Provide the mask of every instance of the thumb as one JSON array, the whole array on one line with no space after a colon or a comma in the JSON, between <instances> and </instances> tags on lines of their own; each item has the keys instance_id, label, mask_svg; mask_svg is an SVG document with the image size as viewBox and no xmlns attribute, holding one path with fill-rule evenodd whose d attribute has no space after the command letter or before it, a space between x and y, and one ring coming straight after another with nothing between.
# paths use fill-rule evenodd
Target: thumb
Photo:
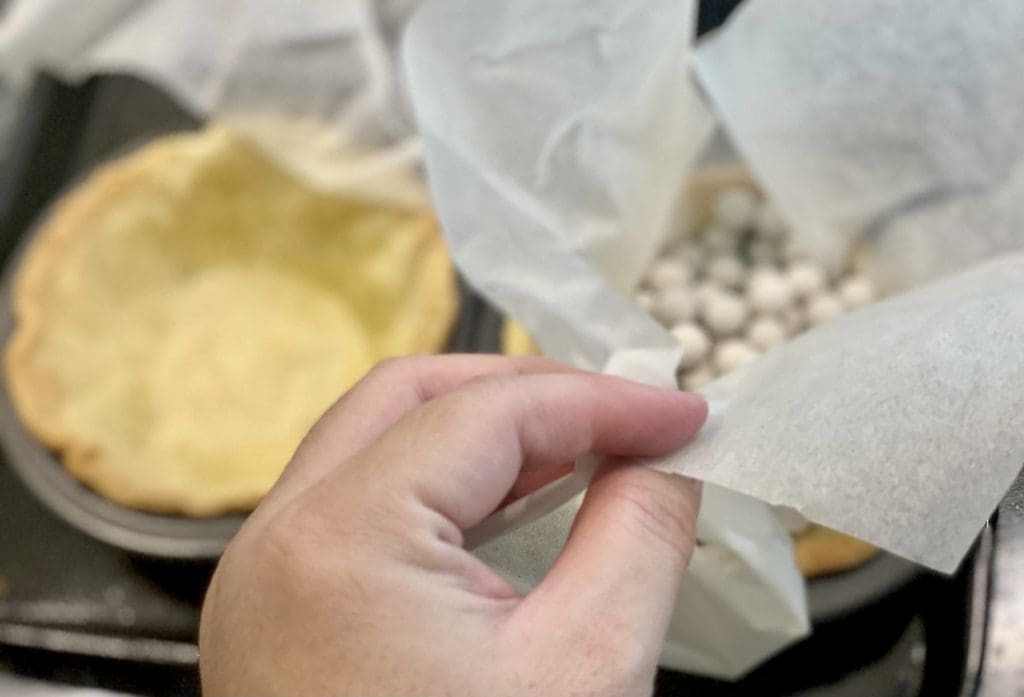
<instances>
[{"instance_id":1,"label":"thumb","mask_svg":"<svg viewBox=\"0 0 1024 697\"><path fill-rule=\"evenodd\" d=\"M573 649L585 651L585 658L634 671L654 671L683 576L693 550L701 487L698 481L661 472L636 464L610 464L603 466L591 484L562 553L547 576L519 608L525 621L547 627L586 632L584 636L563 636Z\"/></svg>"}]
</instances>

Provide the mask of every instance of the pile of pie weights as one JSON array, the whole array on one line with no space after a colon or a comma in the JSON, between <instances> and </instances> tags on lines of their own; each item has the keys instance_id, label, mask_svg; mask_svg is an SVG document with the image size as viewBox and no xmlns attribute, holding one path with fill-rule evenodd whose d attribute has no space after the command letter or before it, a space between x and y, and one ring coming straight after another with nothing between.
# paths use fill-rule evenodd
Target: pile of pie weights
<instances>
[{"instance_id":1,"label":"pile of pie weights","mask_svg":"<svg viewBox=\"0 0 1024 697\"><path fill-rule=\"evenodd\" d=\"M686 231L666 247L647 273L634 295L636 302L669 329L685 350L679 373L680 387L693 391L719 376L749 363L773 347L814 326L874 301L879 291L867 276L851 268L831 276L822 265L793 252L786 225L772 206L741 185L723 189L712 201L711 214L703 229Z\"/></svg>"}]
</instances>

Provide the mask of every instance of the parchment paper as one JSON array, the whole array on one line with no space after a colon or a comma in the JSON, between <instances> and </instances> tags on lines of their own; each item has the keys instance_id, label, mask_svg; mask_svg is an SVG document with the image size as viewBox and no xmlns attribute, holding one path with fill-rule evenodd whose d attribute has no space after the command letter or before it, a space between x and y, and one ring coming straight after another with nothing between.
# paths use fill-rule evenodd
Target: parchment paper
<instances>
[{"instance_id":1,"label":"parchment paper","mask_svg":"<svg viewBox=\"0 0 1024 697\"><path fill-rule=\"evenodd\" d=\"M668 351L653 370L667 377L664 367L675 363L676 345L651 318L641 314L622 292L631 289L656 252L674 214L685 174L712 124L686 72L691 43L692 3L521 2L429 2L407 37L406 61L421 131L428 153L430 183L456 260L475 287L528 326L546 354L599 370L617 349L637 348ZM590 308L575 314L566 307ZM603 321L590 321L596 311Z\"/></svg>"},{"instance_id":2,"label":"parchment paper","mask_svg":"<svg viewBox=\"0 0 1024 697\"><path fill-rule=\"evenodd\" d=\"M42 69L73 82L101 73L129 73L156 83L198 116L231 122L283 164L319 188L376 197L389 190L399 203L422 204L425 196L404 184L396 191L388 184L392 171L403 178L419 164L419 147L395 62L399 30L418 2L411 0L284 3L273 0L89 0L11 0L0 15L0 76L14 84L26 84ZM353 175L351 151L362 152Z\"/></svg>"},{"instance_id":3,"label":"parchment paper","mask_svg":"<svg viewBox=\"0 0 1024 697\"><path fill-rule=\"evenodd\" d=\"M430 185L456 262L472 284L507 313L523 322L547 354L587 367L655 383L672 384L681 350L663 329L626 296L659 248L675 219L686 174L711 132L711 121L688 74L694 5L676 0L576 0L567 2L480 0L443 0L426 4L409 28L404 57L427 158ZM698 525L701 540L676 607L661 662L671 667L724 677L736 677L808 630L804 585L793 563L791 540L764 503L708 485ZM477 552L525 591L541 579L561 549L580 501L577 495L545 518L537 519L586 485L585 467L570 480L557 483L499 513L466 537L486 544Z\"/></svg>"},{"instance_id":4,"label":"parchment paper","mask_svg":"<svg viewBox=\"0 0 1024 697\"><path fill-rule=\"evenodd\" d=\"M799 244L813 256L838 267L859 244L875 276L889 292L899 291L1024 247L1024 150L1020 137L1024 124L1023 53L1024 17L1018 2L1002 0L967 5L954 1L747 0L721 32L698 49L697 68L706 89L738 149L791 223ZM1021 306L1024 272L1019 260L1006 260L855 314L784 347L708 392L721 400L714 429L671 465L770 501L793 504L807 516L944 571L952 571L1024 462L1024 412L1021 408Z\"/></svg>"},{"instance_id":5,"label":"parchment paper","mask_svg":"<svg viewBox=\"0 0 1024 697\"><path fill-rule=\"evenodd\" d=\"M405 55L434 194L456 259L471 281L503 310L523 321L547 354L638 378L631 368L645 364L663 382L672 378L665 333L622 297L653 254L672 217L661 214L665 197L678 199L681 181L707 131L687 78L688 57L679 30L693 9L678 3L490 3L483 0L432 0L414 21ZM807 516L942 571L952 572L1024 461L1021 348L1024 341L1024 267L1020 258L1010 258L849 315L769 353L754 365L708 386L713 418L692 446L654 465L799 510ZM1004 126L982 134L967 118L991 71L970 54L952 78L944 76L956 51L934 45L959 31L930 20L918 27L916 11L877 2L831 14L812 4L756 1L702 51L701 74L726 124L769 194L779 201L805 251L837 269L860 240L876 252L876 271L892 292L1017 246L1013 234L997 238L973 227L944 235L929 235L935 216L918 221L912 245L893 232L939 192L999 191L1012 184L1012 162L1001 149L1010 133ZM533 544L526 528L504 539L504 562L558 546L562 539L541 520ZM970 42L1009 46L1014 24L987 20L970 24ZM666 652L679 665L699 671L725 670L708 652ZM999 215L991 200L974 196L962 217ZM858 44L866 34L900 51L880 58ZM509 527L535 514L526 500L500 523ZM742 654L739 627L732 626L723 645ZM809 50L798 38L819 31L828 37ZM700 646L708 637L673 634L669 639ZM761 588L781 582L784 575L774 569ZM738 593L724 603L731 610L744 604ZM760 597L756 618L773 614ZM876 238L859 239L859 230L876 231ZM935 91L943 119L933 117Z\"/></svg>"},{"instance_id":6,"label":"parchment paper","mask_svg":"<svg viewBox=\"0 0 1024 697\"><path fill-rule=\"evenodd\" d=\"M660 469L677 471L741 491L772 503L793 506L811 520L854 534L905 557L945 572L952 572L1020 470L1024 448L1024 294L1024 254L993 261L857 311L800 336L703 389L713 410L708 424L685 450L657 464Z\"/></svg>"},{"instance_id":7,"label":"parchment paper","mask_svg":"<svg viewBox=\"0 0 1024 697\"><path fill-rule=\"evenodd\" d=\"M903 289L1024 246L1024 149L1024 50L1024 13L1018 0L965 3L954 0L860 0L745 0L719 34L705 42L697 52L697 73L736 145L794 228L802 247L815 257L838 266L862 232L876 245L876 272L890 290Z\"/></svg>"}]
</instances>

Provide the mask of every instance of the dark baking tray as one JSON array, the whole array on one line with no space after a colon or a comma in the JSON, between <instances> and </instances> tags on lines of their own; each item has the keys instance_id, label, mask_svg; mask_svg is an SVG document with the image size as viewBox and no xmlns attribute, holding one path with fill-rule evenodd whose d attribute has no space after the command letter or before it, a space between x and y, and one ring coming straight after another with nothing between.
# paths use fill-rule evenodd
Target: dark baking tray
<instances>
[{"instance_id":1,"label":"dark baking tray","mask_svg":"<svg viewBox=\"0 0 1024 697\"><path fill-rule=\"evenodd\" d=\"M67 681L115 686L153 694L186 694L194 689L195 638L199 604L213 566L207 562L240 521L239 516L198 523L142 514L114 506L68 479L52 457L31 440L12 416L6 395L0 393L0 432L11 454L32 465L15 478L8 459L0 463L0 578L8 588L0 603L0 654L25 672L47 673L59 666L77 665ZM743 695L780 696L857 675L873 681L868 697L916 694L926 675L944 669L949 675L932 683L951 686L956 680L962 621L966 621L970 564L953 580L919 573L914 566L883 556L854 573L834 576L811 585L810 602L817 621L814 635L763 666L739 684L728 684L665 671L659 677L659 694ZM0 191L0 258L7 262L42 211L70 183L126 147L168 132L197 127L197 120L156 89L127 76L104 76L73 87L43 78L30 99L5 181L17 185ZM501 318L470 292L464 292L464 313L452 338L452 350L497 351ZM117 677L146 673L129 667L144 663L165 665L178 677L127 683ZM944 656L943 661L921 661L921 642L928 642L928 656ZM160 562L159 556L190 558L198 561ZM93 537L145 555L125 553ZM152 547L152 536L165 548ZM70 659L58 655L93 656ZM956 694L942 691L919 694Z\"/></svg>"}]
</instances>

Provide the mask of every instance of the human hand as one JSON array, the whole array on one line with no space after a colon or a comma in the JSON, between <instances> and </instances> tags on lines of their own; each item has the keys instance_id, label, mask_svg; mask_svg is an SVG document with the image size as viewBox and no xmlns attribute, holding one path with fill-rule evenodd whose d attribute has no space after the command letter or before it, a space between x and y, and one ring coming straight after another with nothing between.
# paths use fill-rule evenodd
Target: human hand
<instances>
[{"instance_id":1,"label":"human hand","mask_svg":"<svg viewBox=\"0 0 1024 697\"><path fill-rule=\"evenodd\" d=\"M382 364L338 401L311 430L274 489L251 516L223 556L205 602L200 635L201 674L206 697L226 695L642 695L651 693L658 656L684 570L692 551L700 490L697 482L629 463L630 458L665 454L690 440L706 418L706 404L696 396L571 369L546 359L485 356L442 356L399 359ZM546 579L525 598L462 546L462 534L502 504L569 472L576 457L592 452L607 458L589 488L567 544Z\"/></svg>"}]
</instances>

